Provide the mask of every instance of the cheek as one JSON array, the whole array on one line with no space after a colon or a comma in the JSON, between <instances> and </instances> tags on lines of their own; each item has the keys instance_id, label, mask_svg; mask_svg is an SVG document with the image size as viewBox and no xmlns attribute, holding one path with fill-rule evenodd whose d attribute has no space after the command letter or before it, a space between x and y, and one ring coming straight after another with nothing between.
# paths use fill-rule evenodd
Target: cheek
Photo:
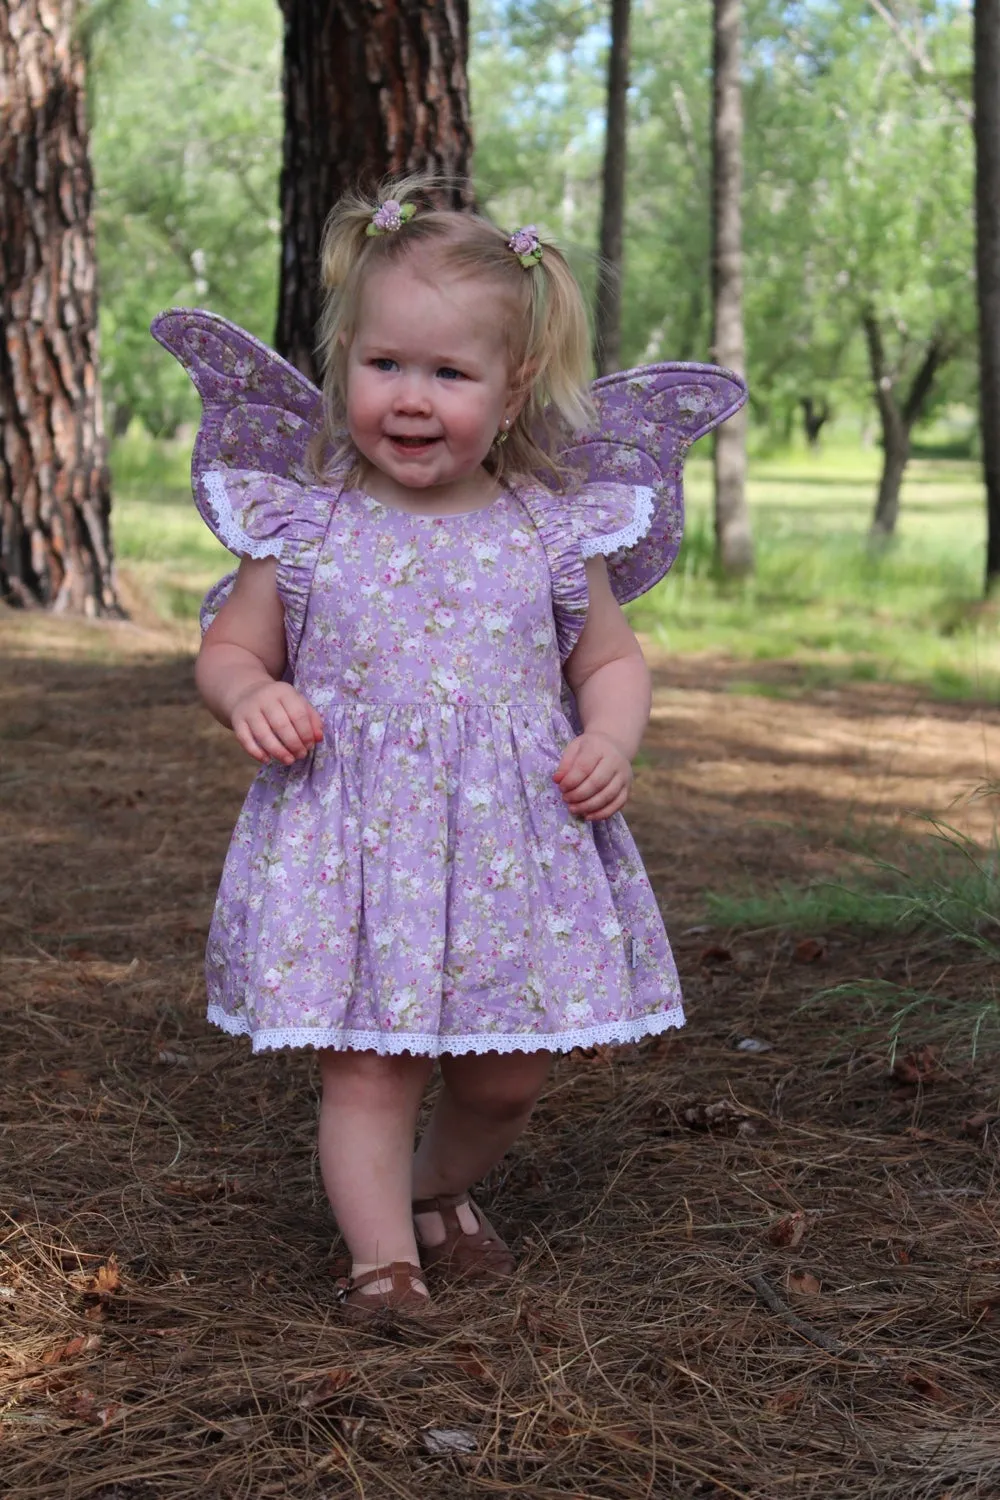
<instances>
[{"instance_id":1,"label":"cheek","mask_svg":"<svg viewBox=\"0 0 1000 1500\"><path fill-rule=\"evenodd\" d=\"M492 404L489 400L477 396L473 399L467 399L453 415L453 429L469 447L486 449L492 443L498 423L494 419Z\"/></svg>"},{"instance_id":2,"label":"cheek","mask_svg":"<svg viewBox=\"0 0 1000 1500\"><path fill-rule=\"evenodd\" d=\"M352 428L366 425L377 419L380 409L377 391L369 380L361 373L348 378L346 406L348 423Z\"/></svg>"}]
</instances>

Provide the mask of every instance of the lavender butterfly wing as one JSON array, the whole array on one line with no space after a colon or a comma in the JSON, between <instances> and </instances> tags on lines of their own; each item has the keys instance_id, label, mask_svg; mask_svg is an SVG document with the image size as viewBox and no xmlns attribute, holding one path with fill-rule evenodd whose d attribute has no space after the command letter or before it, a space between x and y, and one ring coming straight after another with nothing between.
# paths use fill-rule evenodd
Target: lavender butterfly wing
<instances>
[{"instance_id":1,"label":"lavender butterfly wing","mask_svg":"<svg viewBox=\"0 0 1000 1500\"><path fill-rule=\"evenodd\" d=\"M202 398L203 413L192 456L192 477L196 503L211 525L215 514L204 484L205 474L217 469L254 470L269 472L307 484L306 449L320 421L320 394L315 386L275 352L232 322L207 310L179 308L163 312L152 322L151 333L184 367Z\"/></svg>"},{"instance_id":2,"label":"lavender butterfly wing","mask_svg":"<svg viewBox=\"0 0 1000 1500\"><path fill-rule=\"evenodd\" d=\"M321 395L315 386L272 350L229 320L206 310L177 308L164 311L153 320L150 333L186 370L202 399L202 417L192 453L192 486L196 507L214 534L237 550L226 515L219 503L221 471L254 470L309 483L306 455L309 442L320 421ZM229 573L207 595L201 612L204 629L230 593L235 573Z\"/></svg>"},{"instance_id":3,"label":"lavender butterfly wing","mask_svg":"<svg viewBox=\"0 0 1000 1500\"><path fill-rule=\"evenodd\" d=\"M732 416L747 400L746 384L738 375L718 367L692 363L665 363L617 373L596 381L591 389L600 419L595 433L583 435L559 456L562 463L581 476L581 499L592 486L596 494L621 487L631 491L638 529L644 530L637 540L625 528L619 550L608 552L607 563L612 589L620 603L626 603L648 590L664 576L676 558L683 534L683 458L691 444Z\"/></svg>"}]
</instances>

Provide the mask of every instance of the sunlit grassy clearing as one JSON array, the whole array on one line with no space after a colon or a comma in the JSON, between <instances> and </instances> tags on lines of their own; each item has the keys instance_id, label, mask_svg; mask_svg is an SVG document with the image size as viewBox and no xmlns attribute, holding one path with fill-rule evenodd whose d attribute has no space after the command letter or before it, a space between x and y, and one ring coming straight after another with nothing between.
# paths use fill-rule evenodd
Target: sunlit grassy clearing
<instances>
[{"instance_id":1,"label":"sunlit grassy clearing","mask_svg":"<svg viewBox=\"0 0 1000 1500\"><path fill-rule=\"evenodd\" d=\"M871 555L865 542L877 481L878 453L834 450L819 457L803 454L753 462L749 490L757 549L757 574L748 583L720 585L712 567L711 472L706 458L693 458L687 470L688 524L680 557L668 580L630 610L634 624L672 652L722 651L748 661L794 660L804 666L801 687L825 685L845 679L911 682L948 697L991 695L1000 684L1000 635L995 614L980 605L985 537L983 493L975 464L958 460L913 460L904 489L897 540L880 555ZM750 670L741 690L780 693L797 690L754 681Z\"/></svg>"},{"instance_id":2,"label":"sunlit grassy clearing","mask_svg":"<svg viewBox=\"0 0 1000 1500\"><path fill-rule=\"evenodd\" d=\"M817 457L803 453L753 461L749 486L758 557L758 573L748 584L720 586L712 567L711 476L707 455L693 457L687 469L688 526L680 557L667 581L630 609L634 624L671 652L721 651L752 662L791 659L803 667L800 688L755 681L751 667L737 691L784 693L847 679L910 682L947 697L992 695L1000 685L1000 636L995 615L979 606L985 534L984 506L977 465L959 460L913 460L904 489L898 539L881 557L870 556L865 541L880 461L877 451L833 448ZM117 554L149 601L168 619L192 616L204 589L229 565L228 554L216 543L191 506L185 446L156 443L134 428L113 454L116 489L114 517Z\"/></svg>"}]
</instances>

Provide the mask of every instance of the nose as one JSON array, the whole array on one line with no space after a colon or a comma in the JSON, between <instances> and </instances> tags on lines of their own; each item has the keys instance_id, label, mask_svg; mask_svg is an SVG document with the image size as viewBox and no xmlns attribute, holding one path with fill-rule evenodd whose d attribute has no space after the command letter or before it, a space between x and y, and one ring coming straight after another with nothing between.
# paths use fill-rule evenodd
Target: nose
<instances>
[{"instance_id":1,"label":"nose","mask_svg":"<svg viewBox=\"0 0 1000 1500\"><path fill-rule=\"evenodd\" d=\"M431 407L430 396L424 379L417 371L408 374L396 385L394 406L399 413L410 415L430 415Z\"/></svg>"}]
</instances>

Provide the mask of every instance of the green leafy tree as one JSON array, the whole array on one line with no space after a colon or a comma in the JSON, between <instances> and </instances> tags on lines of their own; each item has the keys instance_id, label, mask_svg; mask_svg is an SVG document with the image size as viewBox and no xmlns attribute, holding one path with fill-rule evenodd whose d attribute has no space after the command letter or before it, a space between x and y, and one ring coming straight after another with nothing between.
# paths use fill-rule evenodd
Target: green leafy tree
<instances>
[{"instance_id":1,"label":"green leafy tree","mask_svg":"<svg viewBox=\"0 0 1000 1500\"><path fill-rule=\"evenodd\" d=\"M91 86L101 295L102 375L115 429L121 432L134 414L153 432L169 432L197 410L187 379L173 362L164 360L147 332L154 313L170 305L202 305L230 317L266 340L273 330L277 290L278 186L281 135L280 14L273 0L214 0L212 5L189 6L182 0L124 0L94 36Z\"/></svg>"}]
</instances>

